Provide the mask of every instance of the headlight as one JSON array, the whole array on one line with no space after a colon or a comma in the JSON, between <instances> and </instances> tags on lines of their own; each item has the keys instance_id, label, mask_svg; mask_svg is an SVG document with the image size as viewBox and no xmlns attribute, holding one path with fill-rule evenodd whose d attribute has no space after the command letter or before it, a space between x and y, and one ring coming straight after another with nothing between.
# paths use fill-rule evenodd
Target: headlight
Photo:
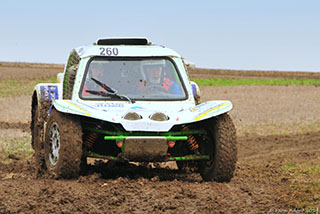
<instances>
[{"instance_id":1,"label":"headlight","mask_svg":"<svg viewBox=\"0 0 320 214\"><path fill-rule=\"evenodd\" d=\"M142 119L142 116L134 112L128 112L123 118L127 120L138 120Z\"/></svg>"},{"instance_id":2,"label":"headlight","mask_svg":"<svg viewBox=\"0 0 320 214\"><path fill-rule=\"evenodd\" d=\"M169 120L169 117L163 113L159 112L155 113L149 116L151 117L148 117L152 120L157 121L165 121Z\"/></svg>"}]
</instances>

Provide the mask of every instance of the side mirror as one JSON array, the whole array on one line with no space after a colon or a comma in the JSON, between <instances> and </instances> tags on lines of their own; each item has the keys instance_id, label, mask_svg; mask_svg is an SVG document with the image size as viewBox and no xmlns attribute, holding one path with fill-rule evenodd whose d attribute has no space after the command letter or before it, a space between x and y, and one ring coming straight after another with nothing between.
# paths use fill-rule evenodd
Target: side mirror
<instances>
[{"instance_id":1,"label":"side mirror","mask_svg":"<svg viewBox=\"0 0 320 214\"><path fill-rule=\"evenodd\" d=\"M191 81L190 82L192 89L192 90L194 97L196 105L200 104L201 103L200 96L200 89L199 87L195 82Z\"/></svg>"},{"instance_id":2,"label":"side mirror","mask_svg":"<svg viewBox=\"0 0 320 214\"><path fill-rule=\"evenodd\" d=\"M64 74L62 73L58 73L57 76L57 82L59 83L63 82Z\"/></svg>"}]
</instances>

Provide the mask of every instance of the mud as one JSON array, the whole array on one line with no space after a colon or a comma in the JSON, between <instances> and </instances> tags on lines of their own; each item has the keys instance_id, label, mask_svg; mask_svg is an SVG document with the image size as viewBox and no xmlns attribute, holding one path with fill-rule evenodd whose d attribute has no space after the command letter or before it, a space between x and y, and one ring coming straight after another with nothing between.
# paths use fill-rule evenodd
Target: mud
<instances>
[{"instance_id":1,"label":"mud","mask_svg":"<svg viewBox=\"0 0 320 214\"><path fill-rule=\"evenodd\" d=\"M278 169L287 162L302 163L310 162L319 163L320 159L319 96L320 87L308 86L262 86L248 87L202 87L202 99L206 100L219 99L230 99L234 104L234 109L231 114L238 131L238 158L237 167L233 179L228 183L204 182L198 173L183 173L178 171L174 162L157 165L118 164L90 159L88 168L76 179L64 180L57 180L47 176L37 176L35 168L34 158L26 159L19 157L9 157L9 163L0 160L0 213L200 213L267 213L272 209L289 209L295 196L290 195L290 175L285 175ZM30 137L30 116L31 95L22 99L28 100L14 107L1 108L0 115L0 143L5 144L7 138L25 138ZM320 205L320 197L312 197L313 203L316 207ZM2 73L1 64L14 69L22 65L11 65L0 63L0 69ZM34 65L35 76L42 68L37 68L46 65ZM7 97L0 101L0 107L7 101ZM11 97L8 101L19 100L19 97ZM61 71L63 67L53 68ZM275 132L269 131L276 128Z\"/></svg>"},{"instance_id":2,"label":"mud","mask_svg":"<svg viewBox=\"0 0 320 214\"><path fill-rule=\"evenodd\" d=\"M56 180L48 178L35 178L35 172L32 160L15 160L9 164L0 164L1 178L0 191L4 193L0 197L0 212L23 213L139 213L143 212L154 213L259 213L268 212L270 208L280 207L284 208L290 202L286 200L287 187L286 179L277 172L277 167L290 158L296 158L307 161L320 155L318 144L320 140L320 132L311 134L305 134L290 136L247 136L239 137L239 160L235 175L230 183L203 182L198 173L179 173L175 167L170 166L159 168L139 166L132 164L127 164L116 166L103 162L96 162L90 165L87 171L75 180Z\"/></svg>"}]
</instances>

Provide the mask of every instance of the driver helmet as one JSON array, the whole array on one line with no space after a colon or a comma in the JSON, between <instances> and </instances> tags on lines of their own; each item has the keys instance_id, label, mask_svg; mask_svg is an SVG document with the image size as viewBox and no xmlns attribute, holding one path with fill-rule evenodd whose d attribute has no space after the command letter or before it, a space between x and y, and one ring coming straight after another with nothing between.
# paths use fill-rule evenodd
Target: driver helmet
<instances>
[{"instance_id":1,"label":"driver helmet","mask_svg":"<svg viewBox=\"0 0 320 214\"><path fill-rule=\"evenodd\" d=\"M160 84L162 81L164 73L165 60L150 60L143 62L143 70L142 68L143 74L142 74L144 78L144 79L151 83L152 84Z\"/></svg>"}]
</instances>

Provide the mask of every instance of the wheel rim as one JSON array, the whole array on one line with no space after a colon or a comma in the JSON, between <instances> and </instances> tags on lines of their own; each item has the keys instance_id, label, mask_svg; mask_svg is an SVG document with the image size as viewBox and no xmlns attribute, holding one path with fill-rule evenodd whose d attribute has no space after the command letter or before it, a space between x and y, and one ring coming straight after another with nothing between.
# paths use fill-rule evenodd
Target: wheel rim
<instances>
[{"instance_id":1,"label":"wheel rim","mask_svg":"<svg viewBox=\"0 0 320 214\"><path fill-rule=\"evenodd\" d=\"M59 159L60 141L60 136L58 124L54 122L51 126L50 128L49 139L49 148L50 150L48 156L49 162L51 166L55 166L57 163Z\"/></svg>"}]
</instances>

